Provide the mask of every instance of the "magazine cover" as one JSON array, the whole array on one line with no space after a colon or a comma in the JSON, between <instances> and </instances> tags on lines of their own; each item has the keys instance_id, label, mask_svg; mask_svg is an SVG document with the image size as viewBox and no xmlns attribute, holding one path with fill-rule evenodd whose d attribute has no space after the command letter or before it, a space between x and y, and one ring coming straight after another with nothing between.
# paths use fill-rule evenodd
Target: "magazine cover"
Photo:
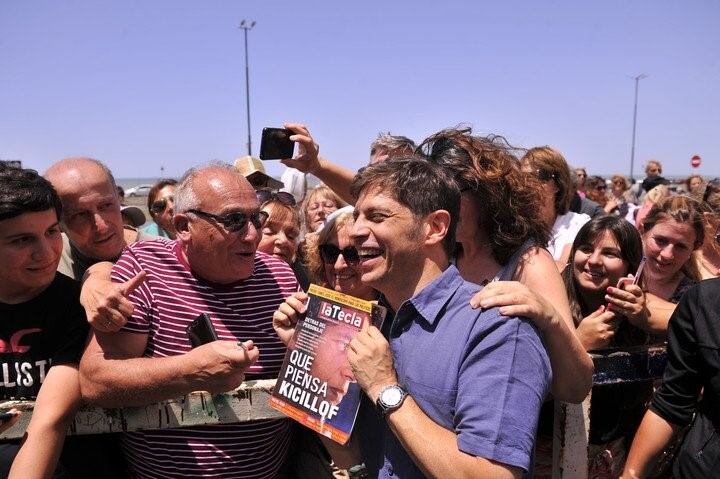
<instances>
[{"instance_id":1,"label":"magazine cover","mask_svg":"<svg viewBox=\"0 0 720 479\"><path fill-rule=\"evenodd\" d=\"M312 284L308 292L309 298L305 318L299 321L291 341L270 402L271 406L306 426L341 444L345 444L349 440L359 407L362 391L356 383L347 358L347 350L349 343L366 324L373 324L380 329L386 314L386 309L369 301L363 300Z\"/></svg>"}]
</instances>

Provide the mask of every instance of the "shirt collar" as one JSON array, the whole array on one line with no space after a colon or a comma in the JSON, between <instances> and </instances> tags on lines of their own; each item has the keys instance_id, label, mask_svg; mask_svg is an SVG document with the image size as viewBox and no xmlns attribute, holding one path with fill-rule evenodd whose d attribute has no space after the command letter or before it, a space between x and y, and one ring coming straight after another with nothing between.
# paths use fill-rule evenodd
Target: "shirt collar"
<instances>
[{"instance_id":1,"label":"shirt collar","mask_svg":"<svg viewBox=\"0 0 720 479\"><path fill-rule=\"evenodd\" d=\"M444 312L445 306L455 293L464 283L455 265L450 264L446 270L427 285L418 293L400 306L399 311L403 310L406 304L411 304L420 316L432 326Z\"/></svg>"}]
</instances>

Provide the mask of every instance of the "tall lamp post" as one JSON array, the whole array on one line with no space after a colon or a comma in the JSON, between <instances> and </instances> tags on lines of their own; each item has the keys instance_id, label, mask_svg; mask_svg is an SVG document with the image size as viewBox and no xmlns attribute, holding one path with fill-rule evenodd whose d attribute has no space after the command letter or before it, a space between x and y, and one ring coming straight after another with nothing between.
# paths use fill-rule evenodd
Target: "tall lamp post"
<instances>
[{"instance_id":1,"label":"tall lamp post","mask_svg":"<svg viewBox=\"0 0 720 479\"><path fill-rule=\"evenodd\" d=\"M248 31L252 29L256 25L255 21L242 20L239 26L239 28L244 30L245 61L246 71L246 97L247 115L247 119L248 141L247 140L248 155L252 156L251 135L250 112L249 78L248 46Z\"/></svg>"},{"instance_id":2,"label":"tall lamp post","mask_svg":"<svg viewBox=\"0 0 720 479\"><path fill-rule=\"evenodd\" d=\"M633 118L632 143L631 149L630 170L630 179L632 184L634 181L634 167L635 149L636 127L637 115L638 95L638 91L639 81L647 77L644 73L630 78L633 78L635 82L634 111Z\"/></svg>"}]
</instances>

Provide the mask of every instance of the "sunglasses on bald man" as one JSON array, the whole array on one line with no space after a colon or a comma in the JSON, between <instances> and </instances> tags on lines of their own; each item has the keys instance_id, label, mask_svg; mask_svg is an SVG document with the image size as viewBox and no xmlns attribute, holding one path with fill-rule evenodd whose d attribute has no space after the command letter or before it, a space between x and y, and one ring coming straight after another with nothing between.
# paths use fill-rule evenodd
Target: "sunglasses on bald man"
<instances>
[{"instance_id":1,"label":"sunglasses on bald man","mask_svg":"<svg viewBox=\"0 0 720 479\"><path fill-rule=\"evenodd\" d=\"M222 215L217 215L195 209L191 209L186 212L191 213L204 218L213 220L218 223L222 224L228 231L233 232L243 230L247 225L250 221L257 230L261 229L267 220L269 215L263 211L258 211L249 215L241 212L233 212Z\"/></svg>"}]
</instances>

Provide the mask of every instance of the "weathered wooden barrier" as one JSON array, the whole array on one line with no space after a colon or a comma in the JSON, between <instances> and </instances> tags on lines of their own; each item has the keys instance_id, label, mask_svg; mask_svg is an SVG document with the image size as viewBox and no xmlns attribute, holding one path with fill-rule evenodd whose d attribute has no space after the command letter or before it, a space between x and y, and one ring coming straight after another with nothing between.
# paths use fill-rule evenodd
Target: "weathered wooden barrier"
<instances>
[{"instance_id":1,"label":"weathered wooden barrier","mask_svg":"<svg viewBox=\"0 0 720 479\"><path fill-rule=\"evenodd\" d=\"M85 406L79 411L70 429L70 434L82 435L155 429L175 428L201 425L244 422L285 416L269 407L269 398L275 384L274 380L247 381L236 390L228 393L212 395L206 392L194 392L184 397L142 407L129 407L116 409ZM17 438L22 436L32 415L33 401L5 401L0 404L0 410L6 410L14 407L24 412L17 424L0 435L0 439Z\"/></svg>"},{"instance_id":2,"label":"weathered wooden barrier","mask_svg":"<svg viewBox=\"0 0 720 479\"><path fill-rule=\"evenodd\" d=\"M269 406L269 398L276 380L246 381L234 392L212 395L206 392L195 392L181 398L147 406L113 409L85 406L78 412L69 434L84 435L150 429L176 428L201 425L245 422L284 416ZM587 471L590 406L591 393L581 404L569 404L556 401L553 446L553 478L586 479ZM665 346L630 348L610 353L592 355L595 366L593 389L611 384L648 381L661 377L666 361ZM24 412L17 424L0 435L0 439L18 438L22 436L32 415L33 401L6 401L0 404L0 411L14 407Z\"/></svg>"}]
</instances>

